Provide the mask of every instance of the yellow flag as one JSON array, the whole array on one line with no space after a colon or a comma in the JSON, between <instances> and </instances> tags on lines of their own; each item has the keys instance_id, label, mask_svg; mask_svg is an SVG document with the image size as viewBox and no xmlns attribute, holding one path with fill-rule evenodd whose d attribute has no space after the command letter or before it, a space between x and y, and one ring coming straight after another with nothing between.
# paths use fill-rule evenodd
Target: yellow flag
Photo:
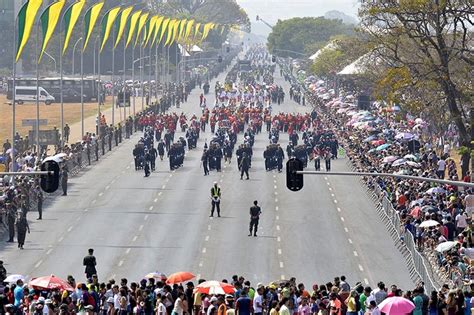
<instances>
[{"instance_id":1,"label":"yellow flag","mask_svg":"<svg viewBox=\"0 0 474 315\"><path fill-rule=\"evenodd\" d=\"M16 56L15 60L17 63L28 40L38 12L41 7L43 0L30 0L21 7L17 17L18 25L18 44Z\"/></svg>"},{"instance_id":2,"label":"yellow flag","mask_svg":"<svg viewBox=\"0 0 474 315\"><path fill-rule=\"evenodd\" d=\"M208 23L204 25L203 32L201 40L201 42L205 40L208 36L210 31L213 26L213 23Z\"/></svg>"},{"instance_id":3,"label":"yellow flag","mask_svg":"<svg viewBox=\"0 0 474 315\"><path fill-rule=\"evenodd\" d=\"M101 53L109 37L115 21L122 7L118 6L109 10L104 16L101 23L102 29L102 42L100 50Z\"/></svg>"},{"instance_id":4,"label":"yellow flag","mask_svg":"<svg viewBox=\"0 0 474 315\"><path fill-rule=\"evenodd\" d=\"M163 23L164 18L165 17L161 16L159 17L158 17L155 24L154 33L152 44L159 44L156 41L157 37L159 33L159 31Z\"/></svg>"},{"instance_id":5,"label":"yellow flag","mask_svg":"<svg viewBox=\"0 0 474 315\"><path fill-rule=\"evenodd\" d=\"M122 11L119 18L118 22L119 24L119 28L114 48L116 48L122 37L124 33L124 31L128 21L128 18L130 14L133 9L133 6L130 6Z\"/></svg>"},{"instance_id":6,"label":"yellow flag","mask_svg":"<svg viewBox=\"0 0 474 315\"><path fill-rule=\"evenodd\" d=\"M66 51L68 47L73 30L81 14L83 8L85 4L85 0L79 0L71 5L66 10L64 14L63 20L65 32L65 39L63 47L63 56Z\"/></svg>"},{"instance_id":7,"label":"yellow flag","mask_svg":"<svg viewBox=\"0 0 474 315\"><path fill-rule=\"evenodd\" d=\"M61 12L65 4L65 0L60 0L55 2L48 6L46 10L42 14L40 18L43 34L43 43L38 61L40 62L50 40L56 28L58 22L60 18Z\"/></svg>"},{"instance_id":8,"label":"yellow flag","mask_svg":"<svg viewBox=\"0 0 474 315\"><path fill-rule=\"evenodd\" d=\"M140 16L142 12L142 10L140 10L138 11L133 13L130 19L129 23L127 40L126 44L126 48L129 45L134 35L137 24Z\"/></svg>"},{"instance_id":9,"label":"yellow flag","mask_svg":"<svg viewBox=\"0 0 474 315\"><path fill-rule=\"evenodd\" d=\"M145 26L146 22L148 18L149 14L147 11L146 13L144 13L140 16L138 24L137 36L136 37L135 46L136 46L138 42L142 31L144 26Z\"/></svg>"},{"instance_id":10,"label":"yellow flag","mask_svg":"<svg viewBox=\"0 0 474 315\"><path fill-rule=\"evenodd\" d=\"M161 30L159 43L161 43L163 39L165 33L169 27L169 25L171 20L172 19L168 18L164 20L162 26Z\"/></svg>"},{"instance_id":11,"label":"yellow flag","mask_svg":"<svg viewBox=\"0 0 474 315\"><path fill-rule=\"evenodd\" d=\"M85 39L84 41L83 52L86 49L88 44L94 28L101 11L104 5L104 2L98 2L89 8L86 12L83 19L83 23Z\"/></svg>"},{"instance_id":12,"label":"yellow flag","mask_svg":"<svg viewBox=\"0 0 474 315\"><path fill-rule=\"evenodd\" d=\"M177 41L180 41L184 39L185 29L186 29L187 19L183 19L180 24L179 27L179 31Z\"/></svg>"},{"instance_id":13,"label":"yellow flag","mask_svg":"<svg viewBox=\"0 0 474 315\"><path fill-rule=\"evenodd\" d=\"M186 30L184 40L187 41L190 35L194 25L194 20L190 20L190 22L189 20L186 26Z\"/></svg>"},{"instance_id":14,"label":"yellow flag","mask_svg":"<svg viewBox=\"0 0 474 315\"><path fill-rule=\"evenodd\" d=\"M177 41L179 37L179 27L181 23L180 21L177 21L174 26L172 40L170 44L170 45Z\"/></svg>"},{"instance_id":15,"label":"yellow flag","mask_svg":"<svg viewBox=\"0 0 474 315\"><path fill-rule=\"evenodd\" d=\"M153 34L154 30L156 26L156 21L158 18L157 14L148 21L147 30L147 34L145 42L145 46L147 46Z\"/></svg>"},{"instance_id":16,"label":"yellow flag","mask_svg":"<svg viewBox=\"0 0 474 315\"><path fill-rule=\"evenodd\" d=\"M174 19L169 22L167 34L167 39L165 45L166 46L170 45L172 41L172 37L174 29L175 24L179 23L178 22L178 21Z\"/></svg>"},{"instance_id":17,"label":"yellow flag","mask_svg":"<svg viewBox=\"0 0 474 315\"><path fill-rule=\"evenodd\" d=\"M195 27L195 31L194 36L196 41L197 39L197 37L200 32L200 29L201 23L197 23Z\"/></svg>"}]
</instances>

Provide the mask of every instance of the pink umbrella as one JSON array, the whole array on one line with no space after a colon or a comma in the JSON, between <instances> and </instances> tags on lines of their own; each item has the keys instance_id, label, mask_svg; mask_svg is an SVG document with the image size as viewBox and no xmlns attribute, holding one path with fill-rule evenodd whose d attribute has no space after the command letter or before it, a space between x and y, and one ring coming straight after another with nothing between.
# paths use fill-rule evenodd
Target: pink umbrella
<instances>
[{"instance_id":1,"label":"pink umbrella","mask_svg":"<svg viewBox=\"0 0 474 315\"><path fill-rule=\"evenodd\" d=\"M49 276L47 276L36 278L32 280L29 282L29 286L35 288L35 289L46 290L51 290L56 289L63 290L74 291L74 288L66 281L53 275Z\"/></svg>"},{"instance_id":2,"label":"pink umbrella","mask_svg":"<svg viewBox=\"0 0 474 315\"><path fill-rule=\"evenodd\" d=\"M382 301L378 306L381 312L382 312L388 315L402 315L411 313L415 307L415 305L409 300L402 297L391 297Z\"/></svg>"}]
</instances>

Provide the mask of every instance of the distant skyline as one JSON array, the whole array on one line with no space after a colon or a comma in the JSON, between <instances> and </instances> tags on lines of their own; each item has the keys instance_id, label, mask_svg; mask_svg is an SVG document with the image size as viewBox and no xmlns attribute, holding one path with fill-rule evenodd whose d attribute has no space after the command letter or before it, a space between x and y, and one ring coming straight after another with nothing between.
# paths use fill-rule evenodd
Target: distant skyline
<instances>
[{"instance_id":1,"label":"distant skyline","mask_svg":"<svg viewBox=\"0 0 474 315\"><path fill-rule=\"evenodd\" d=\"M255 25L256 14L260 16L266 21L271 24L275 24L280 19L284 20L295 17L318 16L323 16L327 11L336 10L343 12L348 15L356 17L360 1L354 0L278 0L237 0L238 3L246 10L253 25L253 32L258 33L256 34L268 33L269 29L262 28L261 22Z\"/></svg>"}]
</instances>

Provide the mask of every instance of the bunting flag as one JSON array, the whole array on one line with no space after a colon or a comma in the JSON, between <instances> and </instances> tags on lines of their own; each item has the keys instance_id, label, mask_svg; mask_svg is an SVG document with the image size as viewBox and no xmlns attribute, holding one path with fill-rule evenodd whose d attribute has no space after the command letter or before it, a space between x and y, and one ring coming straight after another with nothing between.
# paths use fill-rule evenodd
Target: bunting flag
<instances>
[{"instance_id":1,"label":"bunting flag","mask_svg":"<svg viewBox=\"0 0 474 315\"><path fill-rule=\"evenodd\" d=\"M172 38L173 33L175 24L179 23L178 22L178 21L174 19L170 21L168 25L167 38L165 45L166 46L170 45Z\"/></svg>"},{"instance_id":2,"label":"bunting flag","mask_svg":"<svg viewBox=\"0 0 474 315\"><path fill-rule=\"evenodd\" d=\"M19 12L17 17L18 23L18 43L15 62L16 61L17 63L30 36L32 28L36 18L36 16L42 4L43 0L28 0L21 8Z\"/></svg>"},{"instance_id":3,"label":"bunting flag","mask_svg":"<svg viewBox=\"0 0 474 315\"><path fill-rule=\"evenodd\" d=\"M213 26L213 23L209 23L205 24L203 28L203 32L202 37L200 41L202 42L203 41L208 37L209 33Z\"/></svg>"},{"instance_id":4,"label":"bunting flag","mask_svg":"<svg viewBox=\"0 0 474 315\"><path fill-rule=\"evenodd\" d=\"M158 19L158 15L155 15L149 19L147 23L147 28L145 44L143 45L147 46L151 37L152 37L154 30L156 26L156 20Z\"/></svg>"},{"instance_id":5,"label":"bunting flag","mask_svg":"<svg viewBox=\"0 0 474 315\"><path fill-rule=\"evenodd\" d=\"M85 41L84 40L83 52L86 49L94 28L102 9L104 5L104 2L99 2L90 7L85 13L83 25L84 25L84 31Z\"/></svg>"},{"instance_id":6,"label":"bunting flag","mask_svg":"<svg viewBox=\"0 0 474 315\"><path fill-rule=\"evenodd\" d=\"M102 40L102 42L100 50L101 53L109 37L115 21L121 9L120 5L109 10L103 17L101 23L102 32L101 30Z\"/></svg>"},{"instance_id":7,"label":"bunting flag","mask_svg":"<svg viewBox=\"0 0 474 315\"><path fill-rule=\"evenodd\" d=\"M196 40L199 33L200 33L200 29L201 23L197 23L195 27L195 31L194 36Z\"/></svg>"},{"instance_id":8,"label":"bunting flag","mask_svg":"<svg viewBox=\"0 0 474 315\"><path fill-rule=\"evenodd\" d=\"M194 20L190 20L190 22L189 20L186 26L186 29L184 39L186 41L188 40L194 25Z\"/></svg>"},{"instance_id":9,"label":"bunting flag","mask_svg":"<svg viewBox=\"0 0 474 315\"><path fill-rule=\"evenodd\" d=\"M137 33L135 44L135 46L137 45L142 31L147 21L149 14L150 13L146 12L141 15L139 19Z\"/></svg>"},{"instance_id":10,"label":"bunting flag","mask_svg":"<svg viewBox=\"0 0 474 315\"><path fill-rule=\"evenodd\" d=\"M158 35L162 25L163 25L164 16L161 16L157 18L154 29L154 34L153 38L152 45L155 44L159 44L156 41Z\"/></svg>"},{"instance_id":11,"label":"bunting flag","mask_svg":"<svg viewBox=\"0 0 474 315\"><path fill-rule=\"evenodd\" d=\"M131 7L128 7L122 11L121 11L116 20L116 22L118 29L116 40L114 47L114 49L116 48L122 37L124 33L125 28L127 25L128 19L132 10L133 10L133 6L129 6Z\"/></svg>"},{"instance_id":12,"label":"bunting flag","mask_svg":"<svg viewBox=\"0 0 474 315\"><path fill-rule=\"evenodd\" d=\"M49 5L42 14L40 18L42 28L43 36L43 43L40 55L38 60L38 64L40 62L50 40L53 34L58 22L60 18L61 12L65 4L65 0L59 0Z\"/></svg>"},{"instance_id":13,"label":"bunting flag","mask_svg":"<svg viewBox=\"0 0 474 315\"><path fill-rule=\"evenodd\" d=\"M169 18L167 18L163 21L161 30L159 43L161 43L163 39L165 33L168 29L171 19Z\"/></svg>"},{"instance_id":14,"label":"bunting flag","mask_svg":"<svg viewBox=\"0 0 474 315\"><path fill-rule=\"evenodd\" d=\"M135 31L140 15L142 14L142 10L140 10L138 11L133 13L130 19L129 19L127 27L128 33L126 45L127 48L129 45L134 35Z\"/></svg>"},{"instance_id":15,"label":"bunting flag","mask_svg":"<svg viewBox=\"0 0 474 315\"><path fill-rule=\"evenodd\" d=\"M183 21L178 21L174 24L172 40L170 44L170 45L177 41L179 37L179 28L182 22Z\"/></svg>"},{"instance_id":16,"label":"bunting flag","mask_svg":"<svg viewBox=\"0 0 474 315\"><path fill-rule=\"evenodd\" d=\"M184 38L185 31L187 22L187 19L182 19L184 20L181 20L179 27L178 35L176 40L179 41L183 40Z\"/></svg>"},{"instance_id":17,"label":"bunting flag","mask_svg":"<svg viewBox=\"0 0 474 315\"><path fill-rule=\"evenodd\" d=\"M222 36L226 28L226 26L224 25L221 26L221 31L220 33Z\"/></svg>"},{"instance_id":18,"label":"bunting flag","mask_svg":"<svg viewBox=\"0 0 474 315\"><path fill-rule=\"evenodd\" d=\"M62 54L64 55L67 49L75 26L78 20L83 8L85 4L85 0L79 0L69 6L66 10L63 17L63 21L65 33L65 37L64 41Z\"/></svg>"}]
</instances>

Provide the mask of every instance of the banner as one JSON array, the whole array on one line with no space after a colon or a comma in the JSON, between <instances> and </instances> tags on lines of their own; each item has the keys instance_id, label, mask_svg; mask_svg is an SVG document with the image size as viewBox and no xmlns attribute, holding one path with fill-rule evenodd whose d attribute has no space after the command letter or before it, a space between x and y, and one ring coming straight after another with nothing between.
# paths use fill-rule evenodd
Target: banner
<instances>
[{"instance_id":1,"label":"banner","mask_svg":"<svg viewBox=\"0 0 474 315\"><path fill-rule=\"evenodd\" d=\"M116 7L111 9L106 13L102 19L101 23L102 33L101 31L102 39L102 43L101 45L100 52L102 52L105 45L109 37L115 21L122 7L118 6Z\"/></svg>"},{"instance_id":2,"label":"banner","mask_svg":"<svg viewBox=\"0 0 474 315\"><path fill-rule=\"evenodd\" d=\"M179 21L178 21L174 19L170 21L168 25L167 38L165 45L166 46L170 45L172 38L173 33L175 26Z\"/></svg>"},{"instance_id":3,"label":"banner","mask_svg":"<svg viewBox=\"0 0 474 315\"><path fill-rule=\"evenodd\" d=\"M22 52L30 36L32 28L36 18L36 16L42 4L43 0L28 0L22 7L19 12L17 17L18 23L18 43L16 57L15 61L18 62Z\"/></svg>"},{"instance_id":4,"label":"banner","mask_svg":"<svg viewBox=\"0 0 474 315\"><path fill-rule=\"evenodd\" d=\"M158 15L155 15L149 19L147 23L147 30L146 35L145 46L147 46L151 37L152 37L154 30L156 26L156 20L158 19Z\"/></svg>"},{"instance_id":5,"label":"banner","mask_svg":"<svg viewBox=\"0 0 474 315\"><path fill-rule=\"evenodd\" d=\"M85 38L84 42L83 51L85 51L94 28L101 11L104 5L104 2L99 2L90 7L86 12L83 23L84 25L84 34Z\"/></svg>"},{"instance_id":6,"label":"banner","mask_svg":"<svg viewBox=\"0 0 474 315\"><path fill-rule=\"evenodd\" d=\"M163 39L165 33L168 29L171 19L169 18L167 18L163 21L161 30L159 43L161 43Z\"/></svg>"},{"instance_id":7,"label":"banner","mask_svg":"<svg viewBox=\"0 0 474 315\"><path fill-rule=\"evenodd\" d=\"M133 10L133 6L130 6L122 11L119 15L116 20L116 24L118 25L118 31L114 48L115 49L120 41L124 33L125 27L127 26L128 18L129 17L132 10Z\"/></svg>"},{"instance_id":8,"label":"banner","mask_svg":"<svg viewBox=\"0 0 474 315\"><path fill-rule=\"evenodd\" d=\"M42 14L40 18L42 28L43 36L43 42L40 55L38 61L39 64L50 40L53 34L58 22L60 18L61 12L65 4L65 0L60 0L55 2L48 6Z\"/></svg>"},{"instance_id":9,"label":"banner","mask_svg":"<svg viewBox=\"0 0 474 315\"><path fill-rule=\"evenodd\" d=\"M62 50L63 55L64 55L68 47L72 34L74 28L79 18L83 8L85 4L85 0L79 0L71 5L67 8L64 14L63 20L65 33L65 38L63 46L63 52Z\"/></svg>"},{"instance_id":10,"label":"banner","mask_svg":"<svg viewBox=\"0 0 474 315\"><path fill-rule=\"evenodd\" d=\"M132 39L135 32L136 27L140 16L142 14L142 10L136 11L138 12L133 13L129 21L128 22L128 26L127 28L128 32L126 46L127 48L130 43Z\"/></svg>"},{"instance_id":11,"label":"banner","mask_svg":"<svg viewBox=\"0 0 474 315\"><path fill-rule=\"evenodd\" d=\"M152 44L152 45L157 44L157 45L160 44L156 42L157 37L159 33L161 27L163 23L164 18L165 17L162 16L158 17L155 24L154 33Z\"/></svg>"},{"instance_id":12,"label":"banner","mask_svg":"<svg viewBox=\"0 0 474 315\"><path fill-rule=\"evenodd\" d=\"M139 40L142 30L144 27L147 21L149 14L147 11L146 13L144 13L140 16L138 24L137 34L136 38L135 45L136 46Z\"/></svg>"}]
</instances>

